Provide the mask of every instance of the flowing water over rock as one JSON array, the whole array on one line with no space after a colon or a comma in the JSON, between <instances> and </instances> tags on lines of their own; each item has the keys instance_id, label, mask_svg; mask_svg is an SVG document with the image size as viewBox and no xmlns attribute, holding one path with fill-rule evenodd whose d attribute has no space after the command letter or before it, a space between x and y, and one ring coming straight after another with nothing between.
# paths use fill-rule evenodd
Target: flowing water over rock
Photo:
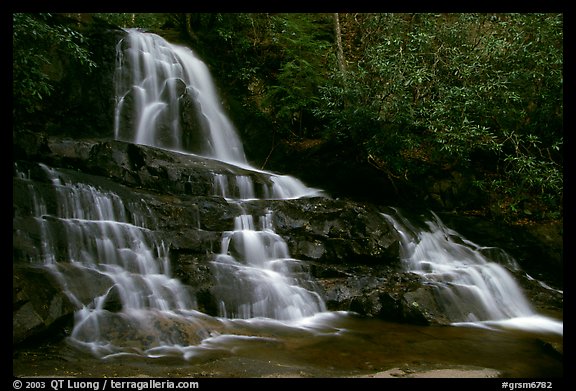
<instances>
[{"instance_id":1,"label":"flowing water over rock","mask_svg":"<svg viewBox=\"0 0 576 391\"><path fill-rule=\"evenodd\" d=\"M221 250L214 262L217 280L216 295L221 299L219 305L219 315L225 318L240 318L245 319L261 317L282 320L300 320L326 310L326 307L303 263L290 257L287 244L273 229L270 211L267 215L261 216L260 223L261 229L257 230L252 215L244 214L236 217L233 231L225 232L222 239Z\"/></svg>"},{"instance_id":2,"label":"flowing water over rock","mask_svg":"<svg viewBox=\"0 0 576 391\"><path fill-rule=\"evenodd\" d=\"M155 34L146 34L133 30L125 38L119 42L117 50L118 64L116 85L117 89L117 107L115 127L116 138L148 145L171 149L190 151L194 148L201 155L229 162L245 164L246 160L242 144L233 125L223 111L211 76L206 65L188 48L171 44ZM197 114L194 124L183 120L183 108ZM192 136L200 145L185 142ZM184 107L190 101L193 107ZM200 134L190 134L195 131Z\"/></svg>"},{"instance_id":3,"label":"flowing water over rock","mask_svg":"<svg viewBox=\"0 0 576 391\"><path fill-rule=\"evenodd\" d=\"M536 331L540 331L563 335L563 322L538 314L525 296L523 290L508 269L518 271L519 267L515 260L502 250L494 247L482 247L464 238L455 231L445 226L437 215L433 214L432 219L426 221L427 229L416 228L398 212L395 217L388 216L402 237L402 258L406 268L422 277L425 283L433 286L437 301L442 311L454 325L494 328L513 328Z\"/></svg>"},{"instance_id":4,"label":"flowing water over rock","mask_svg":"<svg viewBox=\"0 0 576 391\"><path fill-rule=\"evenodd\" d=\"M214 289L218 302L218 318L198 312L195 298L188 287L172 276L167 248L155 232L157 228L144 202L128 207L119 196L73 180L64 173L42 165L56 192L56 209L48 211L41 194L32 191L32 202L42 233L44 265L51 270L72 302L78 307L69 341L101 358L130 354L152 357L177 354L186 358L213 336L247 332L227 319L268 319L282 321L299 321L327 309L304 263L289 256L287 244L273 229L270 211L262 215L258 227L251 214L241 214L235 217L232 229L223 233L220 252L215 254L212 264L216 281ZM196 151L203 157L231 163L245 170L267 174L271 182L258 188L249 175L213 174L213 193L239 205L256 198L287 199L321 194L293 178L254 169L247 163L240 140L218 102L213 83L205 65L187 48L172 45L155 35L131 31L118 46L116 137L140 144L187 153L183 132L201 131L202 146ZM189 129L181 119L179 98L192 100L200 122L200 128ZM109 282L103 294L91 296L85 292L95 275ZM64 227L67 250L58 257L56 248L62 244L51 237L56 225ZM68 262L60 264L60 256Z\"/></svg>"},{"instance_id":5,"label":"flowing water over rock","mask_svg":"<svg viewBox=\"0 0 576 391\"><path fill-rule=\"evenodd\" d=\"M200 217L200 205L187 205L199 213L189 222L199 233L190 242L205 234L212 246L205 248L214 279L211 291L216 309L212 315L199 310L198 291L176 278L161 227L144 197L121 198L117 192L82 182L70 172L42 165L35 177L46 182L42 192L30 185L29 174L15 166L15 182L26 189L27 203L42 246L25 254L30 264L49 270L75 308L73 328L66 340L73 346L100 359L177 357L196 362L233 356L265 359L279 354L289 365L321 365L323 375L333 375L340 370L347 374L385 368L402 360L412 361L411 354L394 344L394 338L409 345L415 333L429 333L432 341L450 340L450 333L469 340L471 347L494 331L465 331L459 328L407 330L405 335L396 325L363 320L350 311L328 311L322 289L311 273L311 264L291 256L287 241L276 232L274 208L264 208L260 214L249 213L253 205L264 200L288 200L325 196L321 190L310 188L296 178L256 169L247 162L240 139L223 110L207 67L187 48L171 44L156 35L130 30L117 47L115 138L119 140L178 152L185 162L187 156L197 164L210 161L224 162L211 172L206 197L217 197L237 211L219 238L213 240ZM561 339L563 323L537 314L508 270L518 270L514 260L501 250L477 246L443 225L439 219L427 220L427 227L417 227L398 213L382 214L398 234L403 270L417 274L434 293L435 304L452 325L519 330L523 333L541 333ZM531 348L523 335L493 337L490 348L510 342L515 354ZM141 184L145 178L150 182L165 169L157 165L136 179L121 171L118 177ZM345 229L324 221L320 230L330 234L335 250ZM323 244L311 239L304 252L314 261L327 252ZM435 348L443 363L451 353L434 344L434 350L418 347L420 354L432 356ZM476 362L458 356L455 362L489 366L489 351ZM144 167L142 151L126 149L127 155ZM182 190L191 194L195 179L190 176ZM16 228L15 241L31 241ZM537 371L521 369L509 373L534 375ZM304 232L311 232L308 222L297 228ZM115 151L110 157L126 164ZM188 238L174 238L173 244ZM382 224L377 231L390 229Z\"/></svg>"}]
</instances>

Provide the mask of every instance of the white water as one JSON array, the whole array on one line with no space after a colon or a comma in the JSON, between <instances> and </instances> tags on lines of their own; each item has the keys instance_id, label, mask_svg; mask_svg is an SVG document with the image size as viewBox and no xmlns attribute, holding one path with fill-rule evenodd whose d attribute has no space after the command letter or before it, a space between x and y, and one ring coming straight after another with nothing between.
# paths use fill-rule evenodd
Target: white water
<instances>
[{"instance_id":1,"label":"white water","mask_svg":"<svg viewBox=\"0 0 576 391\"><path fill-rule=\"evenodd\" d=\"M238 216L232 229L222 235L220 254L214 254L215 294L219 302L219 317L212 317L197 311L196 300L190 290L171 274L168 250L154 230L155 224L143 199L128 205L115 193L76 181L61 171L41 165L54 190L56 202L52 203L31 185L29 189L31 208L39 225L42 245L38 258L30 260L48 269L59 281L64 292L78 308L69 342L102 358L128 354L154 357L176 353L188 358L215 336L238 332L235 319L255 320L268 318L270 322L297 322L325 311L325 306L303 264L289 256L287 245L273 230L271 211L261 218L258 226L248 214ZM202 155L255 171L246 161L240 140L218 102L214 87L204 64L188 49L171 45L156 35L133 32L126 37L128 42L119 45L119 64L125 64L124 56L130 56L131 69L120 67L117 76L119 95L115 125L117 139L180 151L183 147L177 100L184 90L194 96L200 117L205 119L202 138L207 141ZM214 192L233 202L257 198L251 177L215 174ZM269 173L271 185L265 191L267 198L297 198L318 193L294 178ZM126 126L122 124L128 94L133 101L134 133L127 137ZM27 175L19 174L23 181Z\"/></svg>"},{"instance_id":2,"label":"white water","mask_svg":"<svg viewBox=\"0 0 576 391\"><path fill-rule=\"evenodd\" d=\"M236 130L222 108L208 68L189 48L169 43L157 35L128 29L128 36L117 47L118 66L116 75L117 89L116 137L128 137L128 141L187 152L182 141L185 131L180 120L183 95L195 102L194 109L200 121L202 147L198 152L201 156L226 162L246 170L269 175L271 184L263 190L265 199L287 199L318 195L318 190L309 188L296 178L255 169L249 165ZM242 318L265 317L284 320L298 319L325 310L324 304L316 293L300 285L309 280L300 262L289 257L286 243L274 232L271 222L271 214L261 217L261 228L256 228L253 215L237 216L233 230L224 233L220 253L214 263L217 275L217 291L220 298L220 315L224 317ZM228 175L224 173L214 173L214 193L231 201L257 199L254 183L249 175ZM125 101L130 94L135 100L133 117L138 118L128 133L122 121Z\"/></svg>"},{"instance_id":3,"label":"white water","mask_svg":"<svg viewBox=\"0 0 576 391\"><path fill-rule=\"evenodd\" d=\"M223 111L210 74L205 64L195 56L193 52L186 47L170 44L158 35L129 30L129 34L117 45L117 71L116 75L117 105L115 127L116 138L136 143L183 151L180 98L187 93L194 103L201 119L199 125L203 133L201 139L207 143L201 153L205 156L228 162L247 164L242 144L233 125ZM122 133L122 117L124 109L131 111L128 115L137 114L131 128ZM132 107L125 107L127 96L134 100Z\"/></svg>"},{"instance_id":4,"label":"white water","mask_svg":"<svg viewBox=\"0 0 576 391\"><path fill-rule=\"evenodd\" d=\"M263 323L268 328L296 327L310 330L326 328L326 307L303 263L290 257L286 243L274 230L271 212L257 217L244 213L235 218L234 226L223 234L212 266L216 277L214 292L218 301L218 318L197 312L195 299L183 284L171 276L168 251L154 233L154 221L149 221L145 203L131 209L131 214L118 195L73 181L60 172L44 167L57 193L58 210L49 211L42 194L31 190L33 208L42 236L41 262L59 278L66 293L79 308L70 341L102 357L131 354L153 357L177 353L188 359L200 349L209 349L235 338L258 338L243 336L241 329L252 333ZM207 68L189 49L170 44L158 36L132 31L118 46L116 137L121 140L185 152L185 131L181 126L180 98L189 93L201 118L202 145L197 153L208 158L217 159L250 171L269 174L272 185L265 191L264 198L288 199L319 195L319 190L309 188L296 178L257 170L249 165L236 131L223 111ZM442 302L456 325L474 325L487 327L540 329L562 334L562 323L535 314L507 269L483 257L480 247L461 238L438 221L429 223L429 231L409 228L409 222L393 219L398 231L404 235L403 245L405 265L437 287ZM238 204L257 198L251 176L237 176L214 173L214 193ZM56 248L63 243L52 232L58 228L65 230L65 256ZM98 293L96 281L104 278L112 288ZM125 124L126 110L135 110L134 123ZM115 304L121 309L112 311L107 307Z\"/></svg>"},{"instance_id":5,"label":"white water","mask_svg":"<svg viewBox=\"0 0 576 391\"><path fill-rule=\"evenodd\" d=\"M269 175L273 185L265 191L264 199L284 199L320 196L322 191L307 186L298 179L287 175L280 175L252 167L246 159L242 143L233 124L225 113L208 67L189 48L168 42L156 34L145 33L129 28L128 35L117 44L117 63L115 76L116 90L115 137L121 140L189 153L194 153L204 157L225 162L247 170ZM254 199L253 183L249 176L233 178L240 189L240 194L229 190L226 176L218 173L214 180L219 194L227 198L244 199ZM182 115L197 118L197 128L184 128ZM194 142L184 142L189 139L197 140ZM193 102L193 108L185 102ZM131 123L127 118L134 118Z\"/></svg>"},{"instance_id":6,"label":"white water","mask_svg":"<svg viewBox=\"0 0 576 391\"><path fill-rule=\"evenodd\" d=\"M41 264L51 272L61 284L63 291L78 308L74 328L69 339L71 343L84 347L100 357L132 350L129 346L131 338L152 346L181 343L183 339L148 330L151 322L160 322L169 318L185 318L194 321L188 312L195 307L195 300L181 283L171 275L168 253L163 242L157 240L154 231L147 227L150 214L144 204L132 205L130 216L122 199L114 193L100 190L93 186L77 182L60 171L41 165L46 175L51 181L55 192L56 200L52 210L48 207L44 195L29 185L32 208L40 228L42 246L38 259L30 259L32 263ZM111 304L122 308L118 313L110 312L106 306ZM125 332L131 329L141 329L145 332L131 334ZM207 334L200 326L196 332Z\"/></svg>"},{"instance_id":7,"label":"white water","mask_svg":"<svg viewBox=\"0 0 576 391\"><path fill-rule=\"evenodd\" d=\"M415 228L410 222L398 213L395 217L386 215L402 237L402 258L406 269L419 275L435 289L437 301L454 326L472 326L499 329L515 329L558 334L563 335L563 322L536 313L512 274L509 270L519 270L516 261L502 250L480 246L462 237L455 231L445 226L436 215L426 222L428 229Z\"/></svg>"},{"instance_id":8,"label":"white water","mask_svg":"<svg viewBox=\"0 0 576 391\"><path fill-rule=\"evenodd\" d=\"M271 211L260 218L260 229L257 229L252 215L245 214L235 217L234 230L225 232L222 238L221 252L217 257L214 264L217 270L216 296L220 298L219 307L220 316L228 318L249 318L262 317L283 320L298 320L326 310L323 300L316 291L314 283L311 279L303 263L290 257L287 244L273 229Z\"/></svg>"},{"instance_id":9,"label":"white water","mask_svg":"<svg viewBox=\"0 0 576 391\"><path fill-rule=\"evenodd\" d=\"M437 290L439 302L454 325L474 325L484 327L511 327L523 329L542 329L562 334L562 323L536 314L506 266L517 269L516 262L501 251L500 264L488 258L481 247L463 238L443 225L439 218L428 222L428 230L414 229L406 219L389 217L403 237L403 257L406 268L420 275ZM154 146L182 149L182 130L179 126L179 103L175 92L176 80L181 80L194 99L202 121L203 138L207 142L198 154L230 163L249 170L258 171L248 164L239 138L233 126L224 113L207 67L187 48L171 44L156 35L130 30L125 52L130 56L130 77L119 76L119 80L129 80L128 84L120 82L118 113L123 109L122 103L127 91L137 90L139 118L148 118L146 113L158 111L169 118L167 127L158 121L148 121L146 126L136 124L131 137L133 142L143 142ZM296 282L286 265L290 265L293 271L301 267L299 262L290 258L285 243L272 229L270 216L261 216L260 230L256 229L253 215L237 216L234 229L223 234L220 253L214 262L219 276L220 316L241 318L260 317L291 319L309 316L324 310L323 302L314 294L314 288L305 289L300 286L307 280L307 276ZM230 176L214 174L214 191L232 202L257 198L254 184L249 176ZM266 190L264 198L288 199L319 194L317 190L308 188L296 178L272 174L273 187ZM123 52L119 50L119 71L123 71ZM160 134L168 129L171 136L167 137ZM161 140L174 140L165 145Z\"/></svg>"},{"instance_id":10,"label":"white water","mask_svg":"<svg viewBox=\"0 0 576 391\"><path fill-rule=\"evenodd\" d=\"M223 335L250 332L261 323L268 328L303 328L302 322L313 324L324 321L317 315L326 311L324 303L303 263L289 256L287 244L273 230L271 212L266 213L256 224L251 215L243 214L236 217L233 229L223 234L220 252L213 263L216 287L213 292L219 301L220 317L212 317L197 311L195 298L179 280L171 276L168 250L162 241L157 239L150 211L143 200L127 205L117 194L78 182L64 172L40 164L45 176L51 181L57 202L50 202L31 182L29 188L30 207L39 226L42 248L29 262L44 267L57 278L64 292L77 307L74 327L68 340L74 345L92 352L95 356L104 358L122 355L144 355L150 357L178 354L187 359L213 347L214 341L231 340ZM28 176L18 170L18 178L27 182ZM250 338L244 335L233 338Z\"/></svg>"}]
</instances>

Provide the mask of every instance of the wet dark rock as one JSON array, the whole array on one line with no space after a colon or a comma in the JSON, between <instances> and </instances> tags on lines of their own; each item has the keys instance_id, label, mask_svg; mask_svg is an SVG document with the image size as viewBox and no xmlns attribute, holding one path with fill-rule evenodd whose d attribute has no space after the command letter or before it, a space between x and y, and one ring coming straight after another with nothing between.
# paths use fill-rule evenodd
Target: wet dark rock
<instances>
[{"instance_id":1,"label":"wet dark rock","mask_svg":"<svg viewBox=\"0 0 576 391\"><path fill-rule=\"evenodd\" d=\"M397 262L399 257L399 237L397 233L378 209L368 204L361 204L349 201L326 198L289 200L279 203L273 203L270 208L274 210L274 224L276 232L283 236L289 245L293 256L300 259L334 263L349 263L358 262L364 264L377 264L389 262Z\"/></svg>"},{"instance_id":2,"label":"wet dark rock","mask_svg":"<svg viewBox=\"0 0 576 391\"><path fill-rule=\"evenodd\" d=\"M72 325L74 313L77 309L69 300L62 290L55 278L48 273L46 269L35 267L23 267L13 267L13 344L17 345L25 342L36 341L43 338L49 339L55 336L62 336L65 330Z\"/></svg>"},{"instance_id":3,"label":"wet dark rock","mask_svg":"<svg viewBox=\"0 0 576 391\"><path fill-rule=\"evenodd\" d=\"M370 267L365 265L361 266L344 267L340 265L331 265L332 271L327 274L335 276L330 278L324 277L326 270L320 273L316 272L316 277L323 290L327 306L331 310L348 310L353 311L363 316L395 322L418 324L446 324L450 323L437 304L434 298L434 293L431 287L422 284L420 277L412 273L402 271L397 267Z\"/></svg>"},{"instance_id":4,"label":"wet dark rock","mask_svg":"<svg viewBox=\"0 0 576 391\"><path fill-rule=\"evenodd\" d=\"M128 219L137 219L157 241L167 247L173 276L183 282L196 300L196 309L210 315L217 315L218 303L216 277L211 263L220 250L223 232L234 229L234 218L245 212L260 218L271 212L273 228L287 243L291 257L303 261L317 283L329 310L351 310L363 316L398 322L421 324L448 324L447 318L436 301L433 289L423 283L417 275L405 272L400 262L400 236L383 214L387 209L369 203L321 197L286 200L229 201L215 194L214 174L229 176L231 184L237 175L249 176L261 194L271 182L269 174L249 171L217 161L193 155L108 139L75 139L43 136L14 139L16 154L13 183L13 218L14 310L14 344L40 339L48 335L64 335L70 326L76 305L72 305L50 273L31 267L30 260L42 259L43 227L49 226L54 239L54 257L62 273L76 273L67 253L65 225L57 218L58 198L48 171L56 167L62 181L75 181L93 186L101 191L115 193L122 199ZM89 304L95 297L105 295L104 308L113 314L121 313L121 303L111 281L100 273L79 274L72 287L83 304ZM562 309L562 295L518 273L518 277L529 295L539 307L554 312ZM42 194L46 209L39 221L34 209L34 194ZM181 338L185 341L195 341L198 337L193 329ZM477 234L468 238L484 243ZM116 322L121 318L112 316L109 322ZM132 337L140 341L144 334Z\"/></svg>"}]
</instances>

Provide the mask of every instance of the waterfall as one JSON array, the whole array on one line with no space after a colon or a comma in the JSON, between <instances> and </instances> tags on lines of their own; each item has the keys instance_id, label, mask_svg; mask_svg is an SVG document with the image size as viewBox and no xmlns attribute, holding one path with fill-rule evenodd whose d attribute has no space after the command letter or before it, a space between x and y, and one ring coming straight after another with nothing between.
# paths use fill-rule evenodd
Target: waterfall
<instances>
[{"instance_id":1,"label":"waterfall","mask_svg":"<svg viewBox=\"0 0 576 391\"><path fill-rule=\"evenodd\" d=\"M207 66L187 47L170 44L158 35L138 32L137 30L128 30L127 36L118 43L117 52L116 92L117 107L115 118L115 132L116 138L137 143L183 151L185 148L183 140L187 132L199 130L201 134L197 139L203 144L198 151L202 155L229 162L246 163L243 147L234 126L224 113ZM187 110L198 112L198 129L183 129L182 114L183 105L190 102L194 105ZM133 118L133 124L123 124L124 115Z\"/></svg>"},{"instance_id":2,"label":"waterfall","mask_svg":"<svg viewBox=\"0 0 576 391\"><path fill-rule=\"evenodd\" d=\"M304 264L290 257L287 244L272 228L272 210L260 217L257 225L253 216L245 213L237 216L233 227L223 233L220 251L214 255L213 268L216 281L213 293L218 300L219 314L215 318L197 311L196 299L189 288L172 276L168 248L155 230L156 224L144 200L132 200L129 204L115 192L84 183L67 171L40 164L44 183L49 183L50 191L43 192L30 185L28 189L29 202L43 245L30 260L32 264L47 269L60 284L64 293L77 308L69 343L103 358L129 354L156 357L176 352L187 358L214 335L225 334L234 319L249 320L253 318L296 322L325 311L325 306ZM118 95L115 123L115 137L120 140L204 156L241 167L245 172L260 171L249 166L236 131L222 109L206 66L188 49L170 44L154 34L146 34L131 30L117 48L118 68L115 78ZM251 176L214 173L214 194L239 205L257 198ZM295 198L318 194L316 189L309 188L295 178L269 173L270 184L263 192L266 198ZM181 118L192 115L193 111L200 126L191 130ZM18 180L27 181L28 175L15 169ZM196 147L196 151L187 151L187 147Z\"/></svg>"},{"instance_id":3,"label":"waterfall","mask_svg":"<svg viewBox=\"0 0 576 391\"><path fill-rule=\"evenodd\" d=\"M129 29L126 38L117 45L117 71L116 75L117 101L115 132L117 138L139 143L191 153L191 149L205 157L220 160L247 170L270 174L271 187L264 189L264 199L286 199L317 195L319 190L309 188L296 178L266 172L250 166L245 156L242 144L232 123L224 112L207 66L189 48L169 43L157 35ZM256 229L251 215L237 216L234 229L223 234L221 253L215 261L218 277L218 291L222 297L221 314L226 317L267 317L279 319L293 319L311 315L325 309L321 299L314 292L300 286L301 281L294 276L303 272L291 270L304 268L298 261L289 257L286 243L274 232L270 223L263 223L260 230ZM231 178L221 173L214 173L214 193L232 201L257 199L251 176L239 175ZM134 123L122 123L127 110L133 110ZM199 118L196 128L188 121L182 121L183 117ZM184 142L187 138L201 141L200 146ZM262 216L262 222L270 221L270 216ZM194 102L193 106L186 106L186 102ZM229 255L233 251L237 257Z\"/></svg>"},{"instance_id":4,"label":"waterfall","mask_svg":"<svg viewBox=\"0 0 576 391\"><path fill-rule=\"evenodd\" d=\"M514 259L501 249L481 246L464 238L457 232L445 226L438 216L432 212L432 219L426 220L427 228L417 228L396 210L395 216L385 215L401 236L401 255L405 269L419 275L426 283L434 288L437 303L454 326L474 326L492 328L507 328L550 332L563 335L563 322L537 314L509 270L520 270Z\"/></svg>"},{"instance_id":5,"label":"waterfall","mask_svg":"<svg viewBox=\"0 0 576 391\"><path fill-rule=\"evenodd\" d=\"M241 211L222 235L210 266L215 279L211 293L216 301L217 314L210 316L197 311L196 299L189 289L172 275L169 259L169 249L156 231L156 224L144 200L126 201L115 192L77 181L70 171L41 165L41 172L51 187L46 193L29 186L30 208L42 245L29 262L45 268L59 281L65 294L78 309L69 342L103 358L128 354L155 358L175 352L187 359L196 352L195 347L207 346L222 336L237 334L252 321L309 327L315 318L320 324L331 316L305 263L291 256L286 242L274 229L274 212L269 209L257 217L248 213L250 202L259 199L288 199L321 196L322 192L307 186L296 178L256 169L247 160L239 136L224 111L207 67L190 49L169 43L157 35L130 29L117 46L116 90L115 137L119 140L215 159L240 168L247 175L234 175L224 170L213 174L212 196L222 197ZM466 240L446 227L437 219L428 222L428 229L417 229L399 216L386 215L402 236L402 257L406 269L418 274L436 290L438 301L454 325L480 325L486 327L529 326L562 333L562 324L537 315L505 266L514 267L513 259L502 257L503 265L488 258L484 249ZM256 189L250 172L266 173L270 184L263 189ZM27 181L28 174L15 170L19 181Z\"/></svg>"},{"instance_id":6,"label":"waterfall","mask_svg":"<svg viewBox=\"0 0 576 391\"><path fill-rule=\"evenodd\" d=\"M196 305L195 300L180 281L172 277L167 248L154 232L149 210L144 203L133 204L128 207L118 195L77 181L62 171L40 164L42 170L54 189L56 202L48 202L49 193L44 194L33 187L29 186L31 208L40 231L42 247L37 257L29 262L45 268L59 281L65 294L79 309L75 316L75 323L69 341L88 350L101 357L129 352L140 353L147 348L187 343L194 340L189 334L204 336L208 335L191 314ZM194 325L183 329L182 335L171 335L160 328L154 331L149 325L168 323L167 319L178 319L182 322ZM129 348L130 344L140 348Z\"/></svg>"},{"instance_id":7,"label":"waterfall","mask_svg":"<svg viewBox=\"0 0 576 391\"><path fill-rule=\"evenodd\" d=\"M157 35L128 30L128 35L118 46L116 82L117 90L116 136L120 139L197 154L229 163L253 171L258 171L248 163L235 128L224 112L210 74L204 63L188 48L169 43ZM427 222L427 228L417 230L405 218L386 216L402 236L402 257L405 268L419 275L435 289L437 301L454 325L474 324L489 327L499 324L503 327L539 327L561 333L563 324L537 315L507 268L518 268L514 260L502 251L488 250L465 239L442 224L437 216ZM216 289L220 297L220 315L240 318L263 317L293 319L324 311L324 307L300 262L289 257L286 244L273 230L269 216L260 216L260 229L256 228L254 216L244 214L236 217L234 228L223 234L220 253L214 261L218 282ZM222 196L230 202L248 201L257 198L250 176L229 177L218 172L214 177L214 194ZM307 187L296 178L270 173L273 186L264 190L264 198L285 199L319 195L319 191ZM488 257L490 252L499 254L497 262ZM135 114L131 122L126 112L131 111Z\"/></svg>"},{"instance_id":8,"label":"waterfall","mask_svg":"<svg viewBox=\"0 0 576 391\"><path fill-rule=\"evenodd\" d=\"M245 214L235 217L234 230L223 233L221 252L214 263L217 269L217 286L215 290L220 301L220 315L224 317L243 318L263 317L284 320L298 320L326 310L323 300L316 292L316 288L303 263L289 256L288 247L284 240L274 232L272 225L272 211L260 218L260 230L257 229L252 215Z\"/></svg>"},{"instance_id":9,"label":"waterfall","mask_svg":"<svg viewBox=\"0 0 576 391\"><path fill-rule=\"evenodd\" d=\"M196 299L189 288L172 276L168 248L160 238L152 212L143 199L124 199L114 192L81 182L68 170L52 168L40 163L33 179L15 165L15 176L25 184L28 207L38 228L40 248L27 256L30 264L47 270L59 283L63 292L77 309L74 318L74 326L68 342L101 358L128 355L155 357L176 354L188 358L210 347L214 336L238 333L235 319L291 322L297 327L309 318L326 311L326 307L304 262L290 257L287 244L273 229L273 211L268 211L257 220L245 212L235 217L233 227L222 235L220 251L214 255L213 268L215 277L213 295L218 301L219 310L216 318L197 311Z\"/></svg>"},{"instance_id":10,"label":"waterfall","mask_svg":"<svg viewBox=\"0 0 576 391\"><path fill-rule=\"evenodd\" d=\"M115 77L116 105L114 126L116 139L188 153L194 153L204 157L223 161L245 169L270 175L273 185L266 198L284 199L317 196L322 195L322 191L305 186L299 179L286 175L279 175L252 167L246 159L242 143L236 129L224 110L208 67L189 48L168 42L156 34L140 32L136 29L128 29L126 37L117 44L116 50L117 56ZM240 194L239 199L255 198L254 194ZM249 177L235 179L244 180L243 187L250 187ZM222 176L215 176L215 184L222 181ZM222 196L230 197L229 192L223 191Z\"/></svg>"}]
</instances>

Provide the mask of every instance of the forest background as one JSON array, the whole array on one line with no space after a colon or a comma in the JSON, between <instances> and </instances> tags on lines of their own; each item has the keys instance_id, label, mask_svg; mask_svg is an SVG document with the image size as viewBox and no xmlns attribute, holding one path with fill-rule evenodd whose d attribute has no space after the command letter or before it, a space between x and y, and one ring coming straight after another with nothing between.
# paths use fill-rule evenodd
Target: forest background
<instances>
[{"instance_id":1,"label":"forest background","mask_svg":"<svg viewBox=\"0 0 576 391\"><path fill-rule=\"evenodd\" d=\"M210 67L225 105L242 136L249 160L263 168L283 171L332 190L328 181L336 177L339 167L351 167L353 172L370 172L361 191L369 194L377 183L385 183L383 191L373 191L374 198L388 193L388 201L417 199L434 208L442 208L513 224L562 220L563 209L563 15L555 13L405 13L143 13L73 14L13 13L13 127L48 133L46 116L66 115L64 108L57 112L51 109L58 94L57 79L51 60L55 51L64 53L88 74L97 67L84 34L86 22L98 20L125 28L142 27L175 43L190 46ZM344 196L357 190L350 180L334 191Z\"/></svg>"}]
</instances>

